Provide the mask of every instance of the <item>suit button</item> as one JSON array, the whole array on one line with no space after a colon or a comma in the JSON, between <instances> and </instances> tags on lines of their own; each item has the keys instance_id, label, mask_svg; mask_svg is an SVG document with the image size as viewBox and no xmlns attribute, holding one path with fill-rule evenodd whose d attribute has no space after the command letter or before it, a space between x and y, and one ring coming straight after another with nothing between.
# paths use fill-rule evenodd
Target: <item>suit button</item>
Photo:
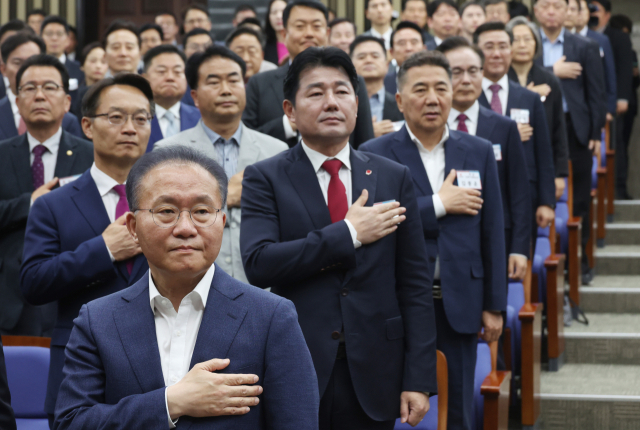
<instances>
[{"instance_id":1,"label":"suit button","mask_svg":"<svg viewBox=\"0 0 640 430\"><path fill-rule=\"evenodd\" d=\"M343 288L341 292L341 295L345 297L348 295L349 291L347 288Z\"/></svg>"},{"instance_id":2,"label":"suit button","mask_svg":"<svg viewBox=\"0 0 640 430\"><path fill-rule=\"evenodd\" d=\"M225 259L226 263L231 263L231 259L232 261L231 257L226 257Z\"/></svg>"},{"instance_id":3,"label":"suit button","mask_svg":"<svg viewBox=\"0 0 640 430\"><path fill-rule=\"evenodd\" d=\"M333 331L331 335L332 339L337 340L340 338L340 332L336 331Z\"/></svg>"}]
</instances>

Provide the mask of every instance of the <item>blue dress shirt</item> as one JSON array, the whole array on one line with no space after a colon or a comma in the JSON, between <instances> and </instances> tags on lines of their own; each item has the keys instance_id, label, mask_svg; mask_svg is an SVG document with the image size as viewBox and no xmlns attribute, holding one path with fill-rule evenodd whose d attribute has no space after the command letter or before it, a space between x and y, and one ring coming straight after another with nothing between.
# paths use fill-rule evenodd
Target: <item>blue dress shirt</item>
<instances>
[{"instance_id":1,"label":"blue dress shirt","mask_svg":"<svg viewBox=\"0 0 640 430\"><path fill-rule=\"evenodd\" d=\"M386 91L384 85L377 93L372 95L369 99L370 106L372 117L376 117L376 122L379 122L383 120L384 103L385 99Z\"/></svg>"},{"instance_id":2,"label":"blue dress shirt","mask_svg":"<svg viewBox=\"0 0 640 430\"><path fill-rule=\"evenodd\" d=\"M545 33L541 28L540 32L542 41L543 53L543 63L545 67L552 67L564 54L564 39L565 29L563 28L560 34L554 42L551 42ZM566 114L568 111L568 107L564 95L562 96L563 105L563 110Z\"/></svg>"},{"instance_id":3,"label":"blue dress shirt","mask_svg":"<svg viewBox=\"0 0 640 430\"><path fill-rule=\"evenodd\" d=\"M239 153L239 142L241 141L242 133L242 122L230 139L226 140L218 134L209 128L202 121L201 123L203 128L208 137L210 138L217 152L218 160L217 160L224 169L229 179L236 173Z\"/></svg>"}]
</instances>

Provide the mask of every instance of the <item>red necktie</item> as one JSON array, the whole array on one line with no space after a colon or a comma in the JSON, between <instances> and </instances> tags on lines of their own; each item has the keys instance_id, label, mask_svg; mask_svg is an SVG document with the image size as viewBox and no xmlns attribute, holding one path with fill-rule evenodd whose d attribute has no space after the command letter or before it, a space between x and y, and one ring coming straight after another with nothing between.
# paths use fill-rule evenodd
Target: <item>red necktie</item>
<instances>
[{"instance_id":1,"label":"red necktie","mask_svg":"<svg viewBox=\"0 0 640 430\"><path fill-rule=\"evenodd\" d=\"M123 184L114 186L113 189L120 197L118 202L116 206L116 211L115 218L117 219L129 211L129 207L126 196L126 185ZM133 259L126 260L126 266L129 274L131 274L133 266Z\"/></svg>"},{"instance_id":2,"label":"red necktie","mask_svg":"<svg viewBox=\"0 0 640 430\"><path fill-rule=\"evenodd\" d=\"M498 94L500 89L502 89L500 85L498 84L492 84L489 88L493 93L490 106L492 110L500 115L503 115L503 112L501 102Z\"/></svg>"},{"instance_id":3,"label":"red necktie","mask_svg":"<svg viewBox=\"0 0 640 430\"><path fill-rule=\"evenodd\" d=\"M339 171L342 166L342 161L335 159L327 160L323 163L322 167L329 173L331 177L328 188L327 197L328 206L332 222L333 223L344 220L348 210L348 204L345 186L339 177Z\"/></svg>"},{"instance_id":4,"label":"red necktie","mask_svg":"<svg viewBox=\"0 0 640 430\"><path fill-rule=\"evenodd\" d=\"M457 118L458 122L457 130L462 132L469 133L468 129L465 122L468 118L464 113L460 113Z\"/></svg>"},{"instance_id":5,"label":"red necktie","mask_svg":"<svg viewBox=\"0 0 640 430\"><path fill-rule=\"evenodd\" d=\"M18 129L18 133L19 135L23 135L27 130L26 125L23 118L21 117L20 117Z\"/></svg>"},{"instance_id":6,"label":"red necktie","mask_svg":"<svg viewBox=\"0 0 640 430\"><path fill-rule=\"evenodd\" d=\"M35 146L32 151L34 155L34 159L31 166L32 176L33 181L34 189L41 187L44 183L44 167L42 159L42 154L47 151L47 148L41 144Z\"/></svg>"}]
</instances>

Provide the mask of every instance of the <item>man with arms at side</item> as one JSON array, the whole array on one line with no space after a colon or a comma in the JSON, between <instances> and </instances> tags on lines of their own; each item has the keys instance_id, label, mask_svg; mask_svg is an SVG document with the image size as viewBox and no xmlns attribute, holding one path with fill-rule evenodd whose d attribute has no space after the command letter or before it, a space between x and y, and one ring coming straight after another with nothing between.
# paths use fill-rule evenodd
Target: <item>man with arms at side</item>
<instances>
[{"instance_id":1,"label":"man with arms at side","mask_svg":"<svg viewBox=\"0 0 640 430\"><path fill-rule=\"evenodd\" d=\"M384 44L381 39L371 36L362 35L357 37L351 45L351 58L358 74L364 78L372 114L372 118L375 138L394 131L394 122L404 120L402 113L398 110L394 95L386 90L384 80L388 67L388 63Z\"/></svg>"},{"instance_id":2,"label":"man with arms at side","mask_svg":"<svg viewBox=\"0 0 640 430\"><path fill-rule=\"evenodd\" d=\"M21 116L16 101L17 88L16 75L23 63L32 56L44 53L46 48L42 39L31 34L21 32L7 38L0 48L2 59L0 70L9 83L6 92L6 96L0 100L0 118L4 118L0 123L0 141L24 134L27 130L25 122ZM66 131L78 137L83 137L77 117L68 111L63 117L62 128Z\"/></svg>"},{"instance_id":3,"label":"man with arms at side","mask_svg":"<svg viewBox=\"0 0 640 430\"><path fill-rule=\"evenodd\" d=\"M245 75L245 84L252 76L263 72L277 69L276 65L270 62L264 60L264 50L263 52L264 40L262 34L249 27L240 27L233 31L226 39L226 46L242 58L246 65L247 71Z\"/></svg>"},{"instance_id":4,"label":"man with arms at side","mask_svg":"<svg viewBox=\"0 0 640 430\"><path fill-rule=\"evenodd\" d=\"M173 136L196 125L200 119L201 115L198 109L181 102L187 87L185 72L186 57L175 45L161 45L146 52L144 59L144 76L149 82L153 92L156 113L151 122L151 133L147 147L147 152L151 151L156 142Z\"/></svg>"},{"instance_id":5,"label":"man with arms at side","mask_svg":"<svg viewBox=\"0 0 640 430\"><path fill-rule=\"evenodd\" d=\"M63 65L55 57L39 54L26 60L17 72L18 92L16 102L21 116L24 120L26 133L0 143L0 171L2 175L0 182L0 259L3 263L0 279L0 333L7 335L36 336L50 336L56 317L56 303L39 306L34 306L26 302L20 291L19 276L27 219L35 201L59 185L59 180L68 181L70 176L80 174L90 167L93 161L93 151L90 143L70 134L62 129L63 118L70 105L70 98L68 94L68 75Z\"/></svg>"},{"instance_id":6,"label":"man with arms at side","mask_svg":"<svg viewBox=\"0 0 640 430\"><path fill-rule=\"evenodd\" d=\"M459 10L461 22L461 30L460 35L466 38L469 42L473 43L473 35L478 26L482 25L486 20L486 15L484 5L478 1L470 0L462 5Z\"/></svg>"},{"instance_id":7,"label":"man with arms at side","mask_svg":"<svg viewBox=\"0 0 640 430\"><path fill-rule=\"evenodd\" d=\"M371 29L363 33L365 35L369 35L383 39L386 49L391 49L390 41L393 30L391 23L393 19L393 6L391 0L368 0L365 10L365 16L371 23Z\"/></svg>"},{"instance_id":8,"label":"man with arms at side","mask_svg":"<svg viewBox=\"0 0 640 430\"><path fill-rule=\"evenodd\" d=\"M592 228L592 220L588 219L591 196L593 154L600 150L601 131L606 121L606 99L603 67L599 52L599 46L595 41L572 34L564 29L567 7L567 0L539 0L534 6L535 16L540 24L543 54L536 60L538 64L553 72L560 79L563 96L563 109L565 114L568 138L569 153L573 172L573 216L582 217L582 282L586 284L591 282L593 275L588 263L586 248Z\"/></svg>"},{"instance_id":9,"label":"man with arms at side","mask_svg":"<svg viewBox=\"0 0 640 430\"><path fill-rule=\"evenodd\" d=\"M150 132L150 121L153 114L153 94L148 82L139 75L123 74L101 80L88 91L83 100L83 129L88 138L93 139L94 163L83 175L70 184L36 199L28 217L20 279L22 292L28 303L38 305L58 301L58 314L51 341L51 358L45 402L45 410L52 421L59 387L63 378L64 350L81 306L95 299L123 289L133 284L146 272L148 265L139 247L127 232L124 215L129 209L124 188L127 175L131 167L145 152Z\"/></svg>"},{"instance_id":10,"label":"man with arms at side","mask_svg":"<svg viewBox=\"0 0 640 430\"><path fill-rule=\"evenodd\" d=\"M454 0L432 0L428 6L428 24L434 35L434 41L426 43L427 50L434 50L445 38L457 35L460 29L460 15L458 12L458 7Z\"/></svg>"},{"instance_id":11,"label":"man with arms at side","mask_svg":"<svg viewBox=\"0 0 640 430\"><path fill-rule=\"evenodd\" d=\"M506 310L506 278L503 213L499 180L494 153L489 141L447 128L447 121L452 102L451 68L441 52L420 52L409 58L400 69L398 79L399 91L396 95L399 107L405 116L406 125L396 133L384 136L363 145L363 150L378 154L409 167L416 190L418 209L423 231L415 236L426 243L428 257L427 268L433 279L433 296L437 333L437 346L446 356L449 372L448 430L472 429L474 405L474 377L479 331L487 342L497 340L502 330L502 313ZM453 184L462 172L473 178L469 188Z\"/></svg>"},{"instance_id":12,"label":"man with arms at side","mask_svg":"<svg viewBox=\"0 0 640 430\"><path fill-rule=\"evenodd\" d=\"M140 56L140 38L137 27L131 21L116 20L110 24L105 33L103 44L105 51L105 56L108 66L108 70L105 77L111 77L120 72L137 73Z\"/></svg>"},{"instance_id":13,"label":"man with arms at side","mask_svg":"<svg viewBox=\"0 0 640 430\"><path fill-rule=\"evenodd\" d=\"M293 300L299 313L299 320L316 369L320 395L320 430L393 429L397 417L414 426L421 421L429 406L428 394L436 391L435 330L427 258L409 169L381 157L362 153L349 145L348 139L355 125L357 74L348 55L337 48L308 48L293 61L285 81L285 112L300 128L302 139L293 149L247 168L243 179L241 249L246 275L253 284Z\"/></svg>"},{"instance_id":14,"label":"man with arms at side","mask_svg":"<svg viewBox=\"0 0 640 430\"><path fill-rule=\"evenodd\" d=\"M222 165L229 179L229 194L226 200L227 204L223 209L228 218L217 264L229 275L243 282L248 282L243 267L240 251L241 208L242 181L245 168L253 163L273 156L288 149L285 143L246 127L241 120L246 103L245 87L243 79L245 65L241 58L228 49L214 45L201 54L195 54L188 63L187 76L196 104L202 113L202 120L194 127L156 144L158 148L175 145L191 147L204 153Z\"/></svg>"},{"instance_id":15,"label":"man with arms at side","mask_svg":"<svg viewBox=\"0 0 640 430\"><path fill-rule=\"evenodd\" d=\"M283 90L283 81L290 66L290 62L274 70L260 74L251 79L246 87L247 105L243 115L243 122L249 127L285 142L291 147L296 145L299 137L295 124L291 122L285 114L283 108L284 95ZM283 13L283 23L285 31L285 41L291 62L300 53L311 46L326 46L328 37L327 18L328 13L326 8L322 3L312 0L297 0L288 4ZM373 127L370 119L371 115L364 81L360 80L361 84L359 89L358 98L356 125L350 140L351 144L356 147L373 137Z\"/></svg>"},{"instance_id":16,"label":"man with arms at side","mask_svg":"<svg viewBox=\"0 0 640 430\"><path fill-rule=\"evenodd\" d=\"M474 35L474 40L485 56L482 85L483 91L479 99L481 105L497 113L515 119L524 147L528 171L532 213L531 223L532 237L536 237L537 227L547 228L555 217L555 173L552 148L545 110L538 94L522 87L518 84L509 80L508 73L511 62L511 47L514 37L505 30L505 25L499 22L493 22L480 25Z\"/></svg>"},{"instance_id":17,"label":"man with arms at side","mask_svg":"<svg viewBox=\"0 0 640 430\"><path fill-rule=\"evenodd\" d=\"M387 91L394 95L397 90L396 78L398 69L408 57L415 53L426 49L422 31L417 25L412 22L406 21L398 23L391 37L391 46L390 53L393 59L389 65L387 73L384 80L384 84Z\"/></svg>"}]
</instances>

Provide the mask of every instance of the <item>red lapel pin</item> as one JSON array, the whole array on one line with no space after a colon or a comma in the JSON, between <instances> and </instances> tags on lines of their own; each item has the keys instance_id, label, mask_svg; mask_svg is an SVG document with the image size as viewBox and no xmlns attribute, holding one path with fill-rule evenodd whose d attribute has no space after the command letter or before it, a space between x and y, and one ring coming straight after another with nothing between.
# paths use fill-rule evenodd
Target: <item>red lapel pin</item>
<instances>
[{"instance_id":1,"label":"red lapel pin","mask_svg":"<svg viewBox=\"0 0 640 430\"><path fill-rule=\"evenodd\" d=\"M366 175L371 175L372 171L370 170L366 170Z\"/></svg>"}]
</instances>

